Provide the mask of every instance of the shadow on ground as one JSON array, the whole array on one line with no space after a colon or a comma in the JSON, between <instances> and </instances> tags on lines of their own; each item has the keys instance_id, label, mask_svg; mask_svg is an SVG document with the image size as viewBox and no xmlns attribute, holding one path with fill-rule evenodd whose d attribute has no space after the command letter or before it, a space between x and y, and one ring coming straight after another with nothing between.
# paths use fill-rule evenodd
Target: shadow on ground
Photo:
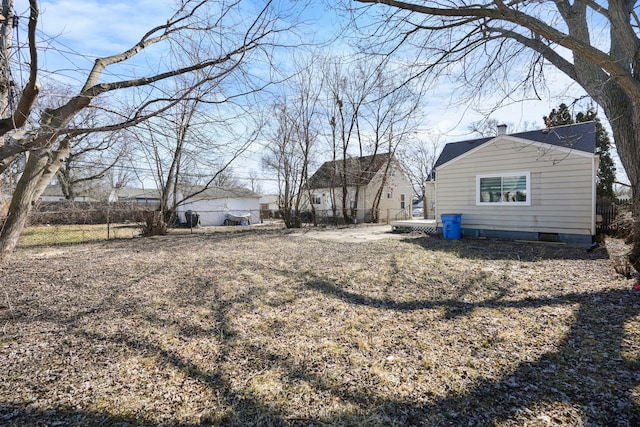
<instances>
[{"instance_id":1,"label":"shadow on ground","mask_svg":"<svg viewBox=\"0 0 640 427\"><path fill-rule=\"evenodd\" d=\"M609 259L611 256L605 244L590 251L586 251L590 245L578 245L538 242L525 242L495 239L462 238L458 240L450 239L444 239L440 236L430 235L425 235L419 238L413 237L402 240L423 248L428 251L442 251L453 253L462 258L486 260L502 260L533 261L554 259L565 260Z\"/></svg>"}]
</instances>

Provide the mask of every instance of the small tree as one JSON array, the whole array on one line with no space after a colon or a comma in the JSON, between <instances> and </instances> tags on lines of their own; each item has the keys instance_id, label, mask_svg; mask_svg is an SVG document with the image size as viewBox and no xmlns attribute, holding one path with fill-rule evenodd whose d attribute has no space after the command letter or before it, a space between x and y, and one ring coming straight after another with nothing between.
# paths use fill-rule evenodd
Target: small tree
<instances>
[{"instance_id":1,"label":"small tree","mask_svg":"<svg viewBox=\"0 0 640 427\"><path fill-rule=\"evenodd\" d=\"M267 153L263 158L263 163L265 167L276 171L278 179L278 203L280 213L287 228L299 228L301 223L298 215L299 211L303 184L304 157L300 151L297 140L297 135L294 117L288 112L286 100L282 104L275 106L275 128L270 138L270 142L267 148Z\"/></svg>"},{"instance_id":2,"label":"small tree","mask_svg":"<svg viewBox=\"0 0 640 427\"><path fill-rule=\"evenodd\" d=\"M416 141L406 145L398 152L398 156L404 166L408 177L411 182L414 192L420 200L425 200L426 196L426 192L425 183L430 177L433 172L433 167L437 159L438 149L441 144L440 137L430 137L426 139L421 138ZM427 210L425 205L424 215L427 216Z\"/></svg>"}]
</instances>

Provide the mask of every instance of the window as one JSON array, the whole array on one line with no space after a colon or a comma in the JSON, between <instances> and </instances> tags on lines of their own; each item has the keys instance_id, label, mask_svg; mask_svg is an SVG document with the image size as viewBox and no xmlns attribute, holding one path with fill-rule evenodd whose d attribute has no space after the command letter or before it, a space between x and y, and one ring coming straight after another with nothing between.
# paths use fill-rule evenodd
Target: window
<instances>
[{"instance_id":1,"label":"window","mask_svg":"<svg viewBox=\"0 0 640 427\"><path fill-rule=\"evenodd\" d=\"M400 197L400 207L401 209L405 209L405 194L401 194Z\"/></svg>"},{"instance_id":2,"label":"window","mask_svg":"<svg viewBox=\"0 0 640 427\"><path fill-rule=\"evenodd\" d=\"M505 174L483 175L476 177L476 204L481 205L493 205L497 204L508 205L530 205L530 172L512 173Z\"/></svg>"},{"instance_id":3,"label":"window","mask_svg":"<svg viewBox=\"0 0 640 427\"><path fill-rule=\"evenodd\" d=\"M313 194L311 198L312 198L312 204L315 205L320 205L321 203L321 199L319 195Z\"/></svg>"}]
</instances>

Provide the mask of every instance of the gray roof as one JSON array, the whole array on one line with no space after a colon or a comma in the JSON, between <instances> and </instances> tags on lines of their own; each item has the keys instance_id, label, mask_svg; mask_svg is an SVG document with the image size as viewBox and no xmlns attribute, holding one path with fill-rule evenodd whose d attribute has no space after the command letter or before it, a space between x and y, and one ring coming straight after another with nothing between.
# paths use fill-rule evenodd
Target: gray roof
<instances>
[{"instance_id":1,"label":"gray roof","mask_svg":"<svg viewBox=\"0 0 640 427\"><path fill-rule=\"evenodd\" d=\"M78 186L74 187L74 194L78 197L95 197L96 193L99 189L93 187L83 186ZM44 190L40 196L57 197L64 197L64 194L60 185L56 184L54 185L48 185ZM104 190L108 193L109 189Z\"/></svg>"},{"instance_id":2,"label":"gray roof","mask_svg":"<svg viewBox=\"0 0 640 427\"><path fill-rule=\"evenodd\" d=\"M160 200L160 191L157 189L150 189L130 188L126 188L122 187L114 189L115 195L120 199L153 199Z\"/></svg>"},{"instance_id":3,"label":"gray roof","mask_svg":"<svg viewBox=\"0 0 640 427\"><path fill-rule=\"evenodd\" d=\"M586 122L549 128L539 130L508 134L510 136L546 144L592 153L596 153L596 127L594 121ZM497 138L494 136L446 144L433 167L436 168L487 142Z\"/></svg>"},{"instance_id":4,"label":"gray roof","mask_svg":"<svg viewBox=\"0 0 640 427\"><path fill-rule=\"evenodd\" d=\"M183 186L181 189L185 197L197 192L199 193L190 198L193 199L215 199L234 198L238 199L255 198L260 198L261 196L249 189L240 187L211 187L204 189L203 187L189 186Z\"/></svg>"}]
</instances>

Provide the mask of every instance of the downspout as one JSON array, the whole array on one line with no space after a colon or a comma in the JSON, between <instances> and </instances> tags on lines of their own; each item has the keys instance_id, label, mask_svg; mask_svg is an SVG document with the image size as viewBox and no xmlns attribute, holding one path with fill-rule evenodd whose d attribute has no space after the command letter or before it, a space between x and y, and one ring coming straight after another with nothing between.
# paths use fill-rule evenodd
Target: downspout
<instances>
[{"instance_id":1,"label":"downspout","mask_svg":"<svg viewBox=\"0 0 640 427\"><path fill-rule=\"evenodd\" d=\"M597 194L597 173L599 161L599 156L596 154L594 154L594 158L592 164L592 199L591 222L591 235L595 237L596 231L596 216Z\"/></svg>"},{"instance_id":2,"label":"downspout","mask_svg":"<svg viewBox=\"0 0 640 427\"><path fill-rule=\"evenodd\" d=\"M436 222L436 227L437 229L439 223L438 208L438 187L437 170L434 169L432 172L434 178L434 214Z\"/></svg>"}]
</instances>

